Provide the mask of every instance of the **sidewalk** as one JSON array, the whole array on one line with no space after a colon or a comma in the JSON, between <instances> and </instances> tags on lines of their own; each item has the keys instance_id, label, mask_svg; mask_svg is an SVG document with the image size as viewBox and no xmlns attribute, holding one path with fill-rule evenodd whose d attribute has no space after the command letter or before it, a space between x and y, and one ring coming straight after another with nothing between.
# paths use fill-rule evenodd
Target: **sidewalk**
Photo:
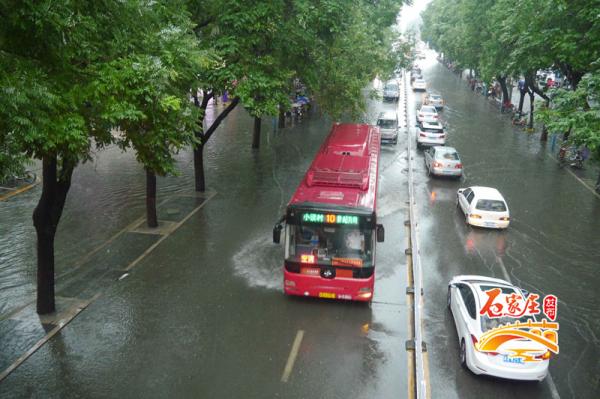
<instances>
[{"instance_id":1,"label":"sidewalk","mask_svg":"<svg viewBox=\"0 0 600 399\"><path fill-rule=\"evenodd\" d=\"M56 281L56 303L57 311L52 315L40 316L35 311L35 298L5 314L0 316L0 382L30 355L71 321L84 309L102 295L104 291L120 280L127 277L131 270L166 238L174 232L213 197L216 193L208 192L204 194L194 193L187 195L173 195L166 198L158 207L159 228L151 230L145 226L145 218L141 217L88 253L75 264L67 275Z\"/></svg>"}]
</instances>

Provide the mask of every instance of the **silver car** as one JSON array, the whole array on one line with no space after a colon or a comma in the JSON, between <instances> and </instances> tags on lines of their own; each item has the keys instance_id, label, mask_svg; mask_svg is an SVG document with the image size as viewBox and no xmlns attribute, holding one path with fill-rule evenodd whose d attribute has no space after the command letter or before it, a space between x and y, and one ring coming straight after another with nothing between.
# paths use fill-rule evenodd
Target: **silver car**
<instances>
[{"instance_id":1,"label":"silver car","mask_svg":"<svg viewBox=\"0 0 600 399\"><path fill-rule=\"evenodd\" d=\"M436 146L428 148L424 153L425 165L426 166L428 175L443 176L449 176L459 178L462 176L462 163L456 150L452 147Z\"/></svg>"},{"instance_id":2,"label":"silver car","mask_svg":"<svg viewBox=\"0 0 600 399\"><path fill-rule=\"evenodd\" d=\"M396 111L388 111L384 112L381 112L378 118L377 123L381 133L381 143L388 143L397 144L398 138L398 127L399 129L398 117Z\"/></svg>"},{"instance_id":3,"label":"silver car","mask_svg":"<svg viewBox=\"0 0 600 399\"><path fill-rule=\"evenodd\" d=\"M395 81L390 81L385 84L383 91L383 100L385 101L389 100L390 101L398 101L399 99L399 87L397 82Z\"/></svg>"}]
</instances>

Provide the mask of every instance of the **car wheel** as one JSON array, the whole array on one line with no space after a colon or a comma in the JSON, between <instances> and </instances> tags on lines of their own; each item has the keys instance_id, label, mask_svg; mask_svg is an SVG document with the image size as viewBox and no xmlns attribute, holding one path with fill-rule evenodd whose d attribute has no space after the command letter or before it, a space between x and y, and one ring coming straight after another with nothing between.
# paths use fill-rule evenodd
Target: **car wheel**
<instances>
[{"instance_id":1,"label":"car wheel","mask_svg":"<svg viewBox=\"0 0 600 399\"><path fill-rule=\"evenodd\" d=\"M429 166L427 169L427 174L430 178L432 174L431 169Z\"/></svg>"},{"instance_id":2,"label":"car wheel","mask_svg":"<svg viewBox=\"0 0 600 399\"><path fill-rule=\"evenodd\" d=\"M465 340L463 339L461 340L460 351L460 355L459 353L460 358L460 362L462 367L466 369L467 367L466 353L466 349Z\"/></svg>"},{"instance_id":3,"label":"car wheel","mask_svg":"<svg viewBox=\"0 0 600 399\"><path fill-rule=\"evenodd\" d=\"M448 287L447 298L447 306L450 311L451 309L451 287Z\"/></svg>"},{"instance_id":4,"label":"car wheel","mask_svg":"<svg viewBox=\"0 0 600 399\"><path fill-rule=\"evenodd\" d=\"M465 223L468 227L469 224L468 215L468 213L465 213Z\"/></svg>"}]
</instances>

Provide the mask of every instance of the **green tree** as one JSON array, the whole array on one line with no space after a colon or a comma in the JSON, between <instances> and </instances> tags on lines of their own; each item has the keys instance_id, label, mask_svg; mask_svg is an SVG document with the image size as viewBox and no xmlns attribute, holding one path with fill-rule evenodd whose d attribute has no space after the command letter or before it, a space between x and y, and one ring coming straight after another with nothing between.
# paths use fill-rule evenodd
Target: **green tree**
<instances>
[{"instance_id":1,"label":"green tree","mask_svg":"<svg viewBox=\"0 0 600 399\"><path fill-rule=\"evenodd\" d=\"M547 126L550 131L557 134L569 131L568 142L576 146L585 146L589 148L593 158L600 161L600 70L596 70L583 76L576 90L557 89L553 91L551 105L540 111L540 118ZM596 183L596 191L600 193L600 173ZM600 58L595 64L600 66Z\"/></svg>"},{"instance_id":2,"label":"green tree","mask_svg":"<svg viewBox=\"0 0 600 399\"><path fill-rule=\"evenodd\" d=\"M141 38L142 46L133 52L99 66L97 71L99 78L94 88L94 102L103 106L98 113L99 124L118 127L122 133L116 137L116 144L125 150L130 147L134 149L138 160L146 170L146 206L148 227L157 227L158 223L156 211L156 175L177 174L173 154L184 147L195 143L194 130L197 117L197 109L190 101L189 88L196 86L198 71L211 66L211 59L200 51L184 6L171 0L166 8L156 5L148 13L148 21L152 30L145 29ZM108 101L100 101L106 97Z\"/></svg>"},{"instance_id":3,"label":"green tree","mask_svg":"<svg viewBox=\"0 0 600 399\"><path fill-rule=\"evenodd\" d=\"M106 90L104 96L96 95L108 77L102 74L104 64L115 66L114 61L127 59L128 54L137 54L149 44L142 41L150 39L147 32L157 29L151 25L156 22L156 7L162 6L162 2L151 3L132 0L117 2L98 0L24 1L5 1L0 3L0 14L4 21L0 29L0 88L12 98L8 107L0 107L3 135L9 135L17 153L41 160L43 167L42 194L32 216L37 235L37 310L41 315L55 311L54 290L54 239L71 183L73 171L78 163L90 160L92 146L100 148L113 142L112 124L98 117L98 113L111 108L117 93ZM158 103L167 108L175 108L174 102L164 97Z\"/></svg>"}]
</instances>

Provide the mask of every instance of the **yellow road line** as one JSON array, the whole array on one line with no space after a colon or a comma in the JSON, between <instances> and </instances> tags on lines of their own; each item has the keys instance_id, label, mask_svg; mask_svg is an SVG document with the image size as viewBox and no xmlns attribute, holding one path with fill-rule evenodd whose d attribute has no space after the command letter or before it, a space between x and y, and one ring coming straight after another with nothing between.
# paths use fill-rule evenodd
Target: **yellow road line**
<instances>
[{"instance_id":1,"label":"yellow road line","mask_svg":"<svg viewBox=\"0 0 600 399\"><path fill-rule=\"evenodd\" d=\"M281 378L281 382L287 383L291 374L298 353L304 334L304 330L298 330L290 353L285 367Z\"/></svg>"},{"instance_id":2,"label":"yellow road line","mask_svg":"<svg viewBox=\"0 0 600 399\"><path fill-rule=\"evenodd\" d=\"M36 183L29 184L13 191L6 194L0 196L0 201L3 201L8 199L14 196L27 191L39 184L39 181L34 182Z\"/></svg>"}]
</instances>

